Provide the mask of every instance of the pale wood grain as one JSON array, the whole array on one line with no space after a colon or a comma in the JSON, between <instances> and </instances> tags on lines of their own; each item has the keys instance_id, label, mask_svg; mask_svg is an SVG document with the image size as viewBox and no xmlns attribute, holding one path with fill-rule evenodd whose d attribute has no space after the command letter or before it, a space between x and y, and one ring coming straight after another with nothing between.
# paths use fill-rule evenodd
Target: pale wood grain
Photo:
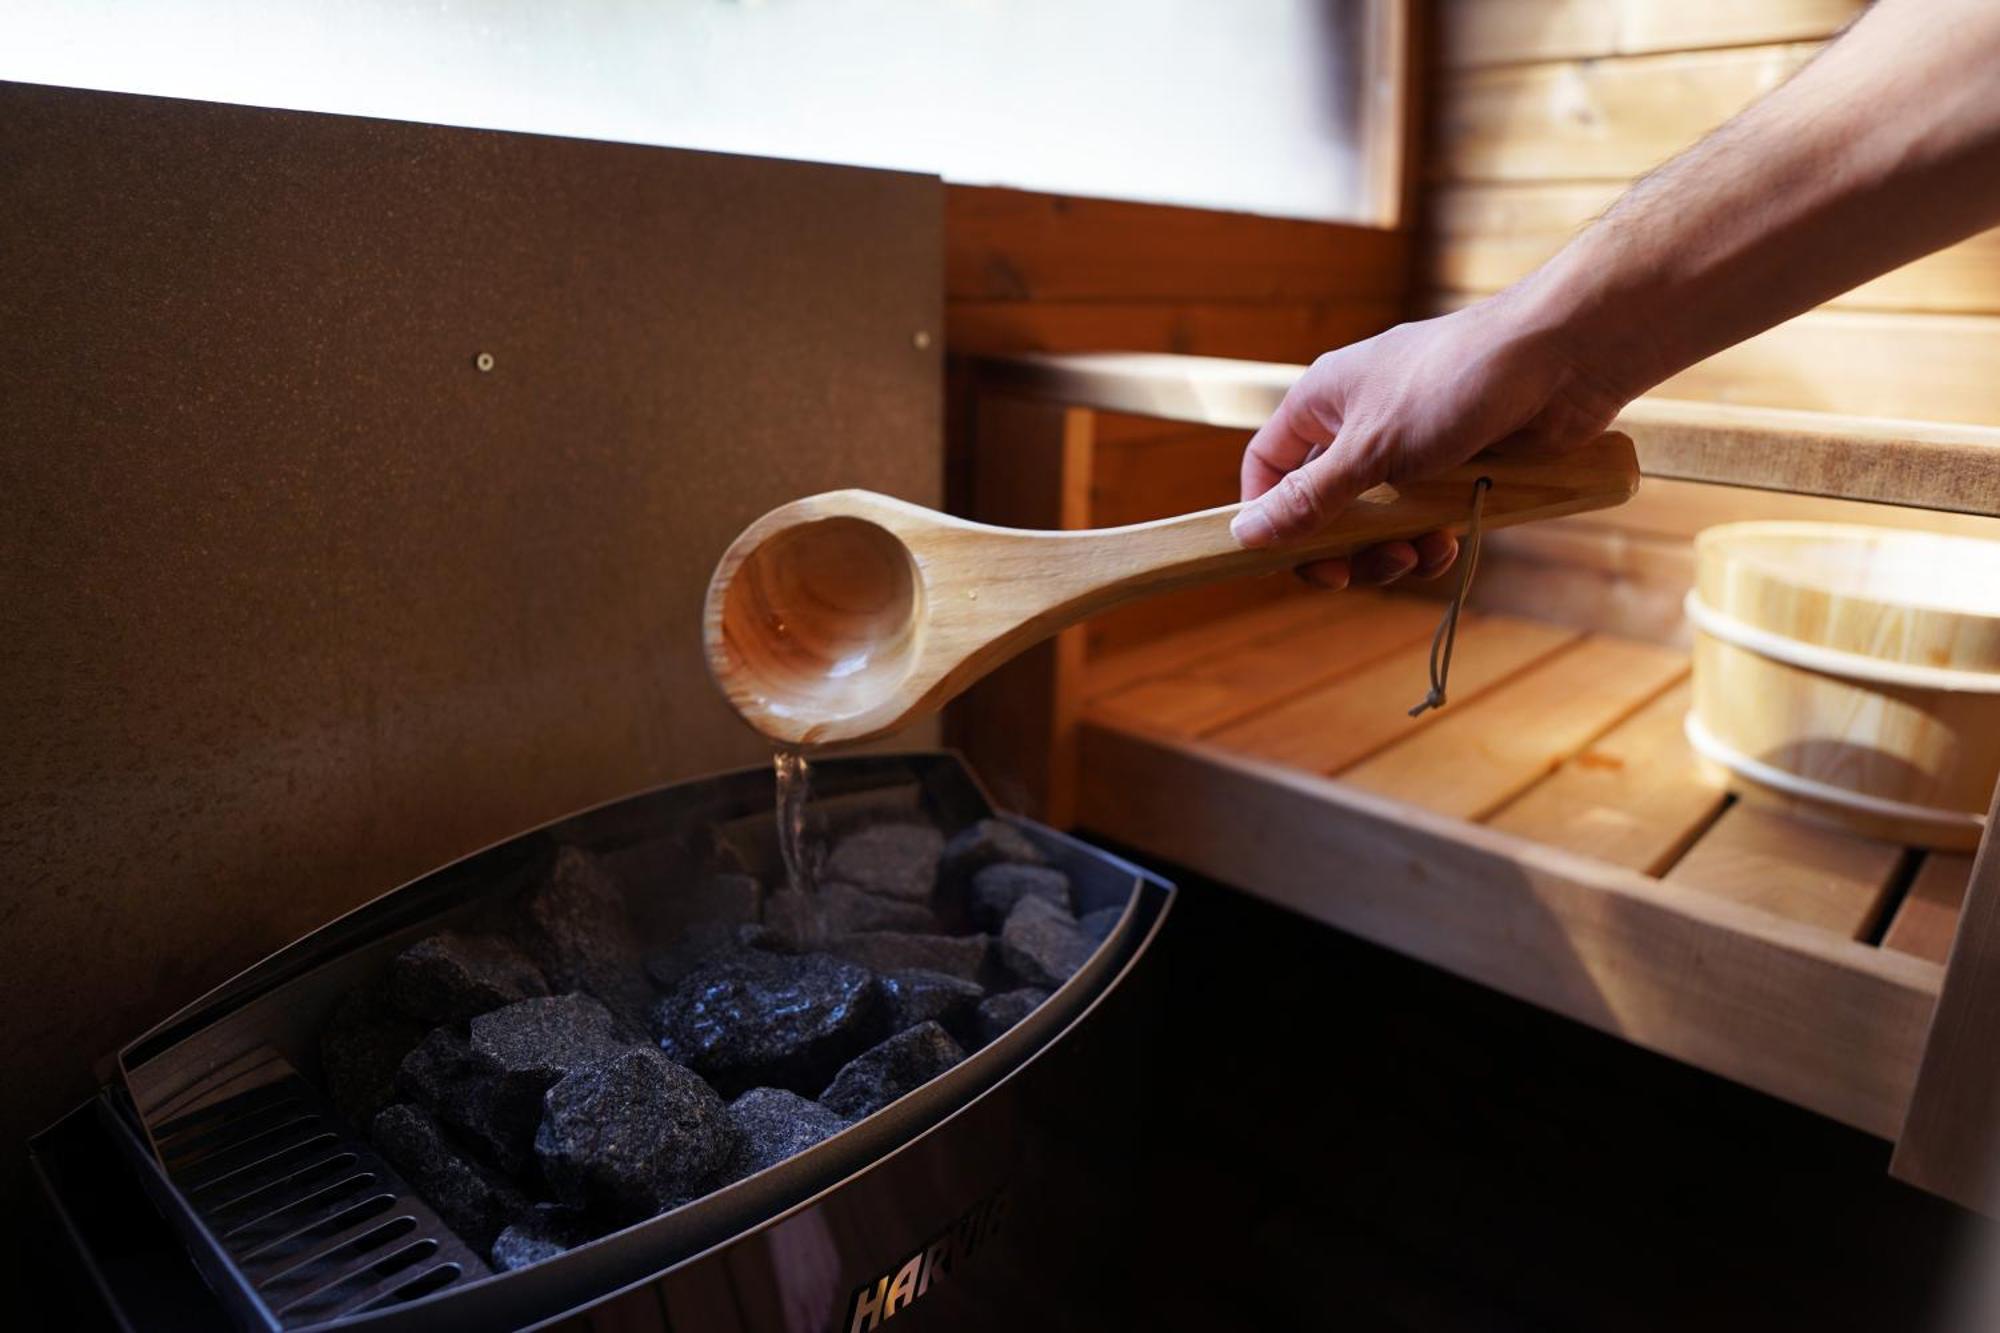
<instances>
[{"instance_id":1,"label":"pale wood grain","mask_svg":"<svg viewBox=\"0 0 2000 1333\"><path fill-rule=\"evenodd\" d=\"M1485 821L1495 829L1651 875L1662 874L1709 825L1726 800L1726 792L1700 765L1684 737L1683 720L1690 701L1690 688L1684 683L1672 687L1565 762L1561 768Z\"/></svg>"},{"instance_id":2,"label":"pale wood grain","mask_svg":"<svg viewBox=\"0 0 2000 1333\"><path fill-rule=\"evenodd\" d=\"M1096 708L1108 716L1127 719L1152 729L1191 735L1203 734L1333 680L1409 645L1429 642L1439 613L1425 603L1364 593L1327 599L1336 605L1314 623L1236 646L1162 676L1146 680L1103 700Z\"/></svg>"},{"instance_id":3,"label":"pale wood grain","mask_svg":"<svg viewBox=\"0 0 2000 1333\"><path fill-rule=\"evenodd\" d=\"M1861 0L1672 0L1444 0L1438 14L1440 60L1449 68L1470 68L1496 64L1697 49L1829 37L1865 8Z\"/></svg>"},{"instance_id":4,"label":"pale wood grain","mask_svg":"<svg viewBox=\"0 0 2000 1333\"><path fill-rule=\"evenodd\" d=\"M1862 838L1738 803L1726 811L1667 874L1664 879L1852 939L1865 935L1873 923L1904 850L1895 844Z\"/></svg>"},{"instance_id":5,"label":"pale wood grain","mask_svg":"<svg viewBox=\"0 0 2000 1333\"><path fill-rule=\"evenodd\" d=\"M1947 961L1973 867L1973 857L1967 853L1932 852L1926 855L1882 943L1884 947L1942 964Z\"/></svg>"},{"instance_id":6,"label":"pale wood grain","mask_svg":"<svg viewBox=\"0 0 2000 1333\"><path fill-rule=\"evenodd\" d=\"M1189 625L1178 632L1114 654L1091 659L1087 668L1086 700L1123 689L1138 680L1165 674L1216 652L1279 632L1307 626L1342 613L1335 599L1301 589L1297 592L1259 607Z\"/></svg>"},{"instance_id":7,"label":"pale wood grain","mask_svg":"<svg viewBox=\"0 0 2000 1333\"><path fill-rule=\"evenodd\" d=\"M1650 169L1785 80L1813 56L1817 43L1795 43L1703 52L1473 70L1454 75L1442 82L1435 108L1433 164L1440 178L1454 181L1626 179Z\"/></svg>"},{"instance_id":8,"label":"pale wood grain","mask_svg":"<svg viewBox=\"0 0 2000 1333\"><path fill-rule=\"evenodd\" d=\"M2000 1215L2000 1063L1993 1056L2000 1043L2000 838L1987 837L1974 862L1940 997L1923 1051L1919 1076L1892 1162L1893 1175L1992 1216ZM2000 790L1988 814L1989 827L2000 826Z\"/></svg>"},{"instance_id":9,"label":"pale wood grain","mask_svg":"<svg viewBox=\"0 0 2000 1333\"><path fill-rule=\"evenodd\" d=\"M1642 470L1648 475L1989 516L2000 515L2000 428L1963 422L2000 422L2000 382L1986 372L2000 361L2000 319L1822 313L1789 322L1722 356L1751 356L1765 367L1767 397L1832 398L1838 412L1748 405L1649 395L1630 403L1615 424L1639 443ZM1174 420L1254 430L1268 419L1304 365L1162 354L1080 354L1002 358L979 363L982 378L1010 393ZM1703 372L1698 366L1686 383L1698 387ZM1731 393L1748 381L1724 384Z\"/></svg>"},{"instance_id":10,"label":"pale wood grain","mask_svg":"<svg viewBox=\"0 0 2000 1333\"><path fill-rule=\"evenodd\" d=\"M1624 191L1625 181L1535 181L1444 185L1428 194L1421 282L1430 287L1453 293L1487 294L1515 282L1545 262ZM1828 304L1838 308L1955 313L2000 313L2000 230L1985 232L1905 265L1833 298Z\"/></svg>"},{"instance_id":11,"label":"pale wood grain","mask_svg":"<svg viewBox=\"0 0 2000 1333\"><path fill-rule=\"evenodd\" d=\"M1439 967L1876 1134L1891 1137L1902 1119L1941 972L1934 964L1867 946L1714 897L1356 790L1346 784L1230 752L1213 741L1155 738L1090 719L1082 727L1087 784L1080 814L1086 827Z\"/></svg>"},{"instance_id":12,"label":"pale wood grain","mask_svg":"<svg viewBox=\"0 0 2000 1333\"><path fill-rule=\"evenodd\" d=\"M1425 695L1430 647L1427 640L1412 644L1366 667L1216 732L1212 739L1229 749L1321 773L1338 772L1441 721L1454 709L1471 706L1488 690L1577 641L1578 632L1534 621L1469 613L1462 617L1450 684L1450 703L1445 710L1431 710L1413 719L1407 711Z\"/></svg>"},{"instance_id":13,"label":"pale wood grain","mask_svg":"<svg viewBox=\"0 0 2000 1333\"><path fill-rule=\"evenodd\" d=\"M1970 849L2000 768L2000 544L1917 532L1827 524L1749 522L1712 527L1698 538L1695 613L1712 612L1723 619L1696 622L1694 714L1708 735L1730 751L1815 786L1817 816L1864 831L1934 846ZM1839 792L1936 811L1935 819L1876 812L1854 819ZM1773 787L1791 800L1802 798L1782 779L1718 754L1733 767L1732 786ZM1743 637L1758 632L1776 637L1768 644Z\"/></svg>"},{"instance_id":14,"label":"pale wood grain","mask_svg":"<svg viewBox=\"0 0 2000 1333\"><path fill-rule=\"evenodd\" d=\"M1316 533L1271 547L1244 549L1229 532L1236 505L1126 528L1067 532L993 528L862 491L835 492L782 505L748 527L717 563L705 607L704 636L712 675L744 720L779 743L814 745L869 739L929 713L1017 652L1101 610L1157 592L1271 570L1437 529L1464 530L1477 481L1491 482L1481 512L1484 525L1495 528L1620 503L1638 484L1630 441L1608 434L1590 446L1558 457L1483 456L1439 476L1369 493Z\"/></svg>"},{"instance_id":15,"label":"pale wood grain","mask_svg":"<svg viewBox=\"0 0 2000 1333\"><path fill-rule=\"evenodd\" d=\"M1480 819L1548 775L1569 757L1687 673L1685 656L1652 645L1593 637L1550 657L1461 707L1447 708L1436 724L1340 773L1342 780L1358 788L1465 819Z\"/></svg>"}]
</instances>

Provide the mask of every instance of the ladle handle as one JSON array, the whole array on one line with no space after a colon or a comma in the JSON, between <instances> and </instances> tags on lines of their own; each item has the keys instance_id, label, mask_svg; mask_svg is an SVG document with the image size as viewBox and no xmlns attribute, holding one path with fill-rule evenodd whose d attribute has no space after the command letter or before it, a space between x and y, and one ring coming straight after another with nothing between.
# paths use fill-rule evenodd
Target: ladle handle
<instances>
[{"instance_id":1,"label":"ladle handle","mask_svg":"<svg viewBox=\"0 0 2000 1333\"><path fill-rule=\"evenodd\" d=\"M1547 456L1484 454L1457 468L1424 480L1370 492L1340 513L1329 526L1308 537L1256 549L1243 548L1230 532L1230 523L1243 506L1232 505L1144 524L1074 533L1071 573L1089 587L1076 610L1087 614L1135 596L1227 576L1282 568L1311 559L1348 554L1385 541L1413 538L1436 529L1463 533L1470 517L1475 486L1482 477L1492 482L1481 507L1481 527L1489 529L1616 506L1635 493L1639 477L1635 449L1627 436L1611 431L1578 450Z\"/></svg>"}]
</instances>

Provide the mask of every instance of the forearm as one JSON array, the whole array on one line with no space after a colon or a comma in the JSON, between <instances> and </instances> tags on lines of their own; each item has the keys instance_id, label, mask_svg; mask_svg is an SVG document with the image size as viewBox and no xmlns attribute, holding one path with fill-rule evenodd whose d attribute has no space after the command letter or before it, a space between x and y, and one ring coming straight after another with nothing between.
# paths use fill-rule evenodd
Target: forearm
<instances>
[{"instance_id":1,"label":"forearm","mask_svg":"<svg viewBox=\"0 0 2000 1333\"><path fill-rule=\"evenodd\" d=\"M1579 369L1613 397L1630 397L1704 357L1904 263L2000 221L2000 3L1995 0L1882 0L1843 37L1784 86L1644 181L1508 297L1528 320L1575 345Z\"/></svg>"}]
</instances>

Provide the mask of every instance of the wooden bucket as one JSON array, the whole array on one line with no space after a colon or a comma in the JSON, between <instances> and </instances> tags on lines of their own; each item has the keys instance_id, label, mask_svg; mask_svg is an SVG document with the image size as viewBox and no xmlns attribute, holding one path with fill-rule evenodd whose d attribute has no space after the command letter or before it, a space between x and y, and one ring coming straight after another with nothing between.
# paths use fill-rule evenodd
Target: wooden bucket
<instances>
[{"instance_id":1,"label":"wooden bucket","mask_svg":"<svg viewBox=\"0 0 2000 1333\"><path fill-rule=\"evenodd\" d=\"M1743 522L1708 528L1697 539L1696 585L1686 602L1694 637L1693 706L1686 723L1689 740L1739 794L1876 837L1935 847L1971 849L1979 840L2000 768L2000 542L1852 525L1794 522Z\"/></svg>"}]
</instances>

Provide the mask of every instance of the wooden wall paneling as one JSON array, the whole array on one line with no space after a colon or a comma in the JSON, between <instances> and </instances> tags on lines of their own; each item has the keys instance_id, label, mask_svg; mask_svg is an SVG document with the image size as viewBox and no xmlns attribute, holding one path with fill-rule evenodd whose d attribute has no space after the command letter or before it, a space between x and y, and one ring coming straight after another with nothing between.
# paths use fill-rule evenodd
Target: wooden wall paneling
<instances>
[{"instance_id":1,"label":"wooden wall paneling","mask_svg":"<svg viewBox=\"0 0 2000 1333\"><path fill-rule=\"evenodd\" d=\"M1885 1138L1895 1134L1909 1096L1940 973L1934 964L1832 936L1828 932L1354 789L1350 785L1231 752L1213 741L1168 739L1111 727L1092 719L1083 728L1084 761L1091 775L1080 813L1085 827L1235 885L1296 912ZM1985 1071L1994 1071L1990 1030L1975 1048Z\"/></svg>"},{"instance_id":2,"label":"wooden wall paneling","mask_svg":"<svg viewBox=\"0 0 2000 1333\"><path fill-rule=\"evenodd\" d=\"M950 301L946 318L948 343L954 352L983 355L1035 352L1057 353L1128 349L1307 363L1324 351L1369 337L1398 322L1403 308L1399 301L1369 299L1356 301L1272 302L1257 303L1185 300L1137 302Z\"/></svg>"},{"instance_id":3,"label":"wooden wall paneling","mask_svg":"<svg viewBox=\"0 0 2000 1333\"><path fill-rule=\"evenodd\" d=\"M760 512L801 494L847 484L938 502L939 350L914 336L941 327L942 189L934 178L751 158L11 84L0 95L0 484L0 691L8 701L0 806L0 916L15 947L0 977L1 1142L16 1146L90 1086L89 1061L283 943L415 875L522 829L653 784L769 759L709 683L697 626L708 574L727 542Z\"/></svg>"},{"instance_id":4,"label":"wooden wall paneling","mask_svg":"<svg viewBox=\"0 0 2000 1333\"><path fill-rule=\"evenodd\" d=\"M1008 661L957 698L947 709L947 731L1002 805L1061 826L1071 822L1075 775L1074 730L1083 699L1086 643L1082 626L1064 631ZM1039 530L1088 527L1095 414L1085 410L985 393L975 401L972 517L984 522Z\"/></svg>"},{"instance_id":5,"label":"wooden wall paneling","mask_svg":"<svg viewBox=\"0 0 2000 1333\"><path fill-rule=\"evenodd\" d=\"M1610 638L1590 638L1481 694L1442 710L1435 724L1341 773L1343 783L1463 819L1480 820L1555 771L1564 761L1687 675L1686 655L1649 645Z\"/></svg>"},{"instance_id":6,"label":"wooden wall paneling","mask_svg":"<svg viewBox=\"0 0 2000 1333\"><path fill-rule=\"evenodd\" d=\"M1437 22L1444 36L1439 55L1446 68L1464 69L1501 64L1686 50L1826 38L1837 32L1864 8L1865 0L1635 0L1441 0Z\"/></svg>"},{"instance_id":7,"label":"wooden wall paneling","mask_svg":"<svg viewBox=\"0 0 2000 1333\"><path fill-rule=\"evenodd\" d=\"M1663 693L1485 821L1501 831L1651 875L1663 874L1710 824L1726 802L1725 789L1705 772L1685 739L1683 724L1690 702L1690 687L1684 682Z\"/></svg>"},{"instance_id":8,"label":"wooden wall paneling","mask_svg":"<svg viewBox=\"0 0 2000 1333\"><path fill-rule=\"evenodd\" d=\"M1419 277L1423 285L1449 292L1484 294L1499 290L1530 273L1609 206L1626 189L1626 181L1560 181L1441 185L1429 195ZM2000 312L2000 230L1985 232L1899 268L1832 299L1828 304L1839 308L1974 313Z\"/></svg>"},{"instance_id":9,"label":"wooden wall paneling","mask_svg":"<svg viewBox=\"0 0 2000 1333\"><path fill-rule=\"evenodd\" d=\"M1666 875L1666 880L1857 939L1867 935L1876 922L1891 880L1905 853L1900 846L1861 837L1740 802L1733 804Z\"/></svg>"},{"instance_id":10,"label":"wooden wall paneling","mask_svg":"<svg viewBox=\"0 0 2000 1333\"><path fill-rule=\"evenodd\" d=\"M2000 1216L2000 1063L1993 1056L2000 1043L2000 836L2000 789L1987 817L1988 833L1975 858L1910 1106L1890 1166L1897 1177L1990 1216Z\"/></svg>"},{"instance_id":11,"label":"wooden wall paneling","mask_svg":"<svg viewBox=\"0 0 2000 1333\"><path fill-rule=\"evenodd\" d=\"M1883 940L1883 946L1942 964L1947 960L1973 866L1972 854L1934 851L1926 854Z\"/></svg>"},{"instance_id":12,"label":"wooden wall paneling","mask_svg":"<svg viewBox=\"0 0 2000 1333\"><path fill-rule=\"evenodd\" d=\"M1624 180L1651 169L1786 79L1811 58L1816 42L1467 71L1440 83L1432 161L1439 178L1454 181Z\"/></svg>"}]
</instances>

